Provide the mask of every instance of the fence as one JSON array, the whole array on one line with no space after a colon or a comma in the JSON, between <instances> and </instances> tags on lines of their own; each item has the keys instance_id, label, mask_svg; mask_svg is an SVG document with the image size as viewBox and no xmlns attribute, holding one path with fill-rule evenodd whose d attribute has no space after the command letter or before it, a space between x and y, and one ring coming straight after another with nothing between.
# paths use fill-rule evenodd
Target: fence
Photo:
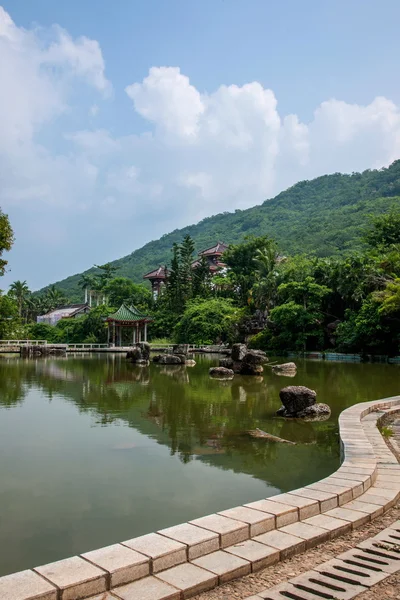
<instances>
[{"instance_id":1,"label":"fence","mask_svg":"<svg viewBox=\"0 0 400 600\"><path fill-rule=\"evenodd\" d=\"M20 345L18 346L25 345L45 345L47 344L47 340L0 340L0 346L13 346Z\"/></svg>"}]
</instances>

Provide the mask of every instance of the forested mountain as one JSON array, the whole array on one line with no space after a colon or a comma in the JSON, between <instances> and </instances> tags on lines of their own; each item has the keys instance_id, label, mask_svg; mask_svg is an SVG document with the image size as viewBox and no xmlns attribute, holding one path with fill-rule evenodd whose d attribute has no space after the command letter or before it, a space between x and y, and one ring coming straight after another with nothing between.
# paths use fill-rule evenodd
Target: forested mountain
<instances>
[{"instance_id":1,"label":"forested mountain","mask_svg":"<svg viewBox=\"0 0 400 600\"><path fill-rule=\"evenodd\" d=\"M237 210L233 213L226 212L207 218L196 224L169 233L124 257L112 262L118 269L117 275L129 277L136 282L142 282L143 274L161 265L169 262L172 244L180 242L185 235L190 234L196 245L196 250L207 248L219 240L228 243L237 243L243 241L244 237L251 235L257 236L268 235L277 241L280 249L284 254L303 253L313 253L320 257L343 253L362 247L362 235L369 215L385 212L394 206L400 211L400 160L396 160L389 168L345 175L339 173L322 176L310 181L302 181L262 204L246 210ZM82 292L77 285L82 274L76 274L55 284L72 300L82 299ZM84 273L95 272L94 268Z\"/></svg>"}]
</instances>

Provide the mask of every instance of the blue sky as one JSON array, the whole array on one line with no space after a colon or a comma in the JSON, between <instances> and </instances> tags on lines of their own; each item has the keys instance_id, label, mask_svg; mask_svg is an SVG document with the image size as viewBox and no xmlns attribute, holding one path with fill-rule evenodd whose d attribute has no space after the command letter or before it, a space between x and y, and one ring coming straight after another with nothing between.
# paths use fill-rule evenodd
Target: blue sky
<instances>
[{"instance_id":1,"label":"blue sky","mask_svg":"<svg viewBox=\"0 0 400 600\"><path fill-rule=\"evenodd\" d=\"M400 14L398 0L344 2L247 0L117 0L111 5L104 1L0 0L0 160L0 206L11 218L17 241L8 256L10 271L0 283L3 290L14 279L26 279L33 289L125 254L168 231L216 213L255 205L299 180L331 172L379 168L400 157L400 81L398 75L400 40L397 30Z\"/></svg>"}]
</instances>

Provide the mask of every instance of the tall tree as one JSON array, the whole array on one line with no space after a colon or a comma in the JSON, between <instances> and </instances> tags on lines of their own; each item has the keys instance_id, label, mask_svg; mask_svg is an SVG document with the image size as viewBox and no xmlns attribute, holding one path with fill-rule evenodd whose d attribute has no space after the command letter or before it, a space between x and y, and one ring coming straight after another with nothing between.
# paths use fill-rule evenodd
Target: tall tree
<instances>
[{"instance_id":1,"label":"tall tree","mask_svg":"<svg viewBox=\"0 0 400 600\"><path fill-rule=\"evenodd\" d=\"M7 261L1 258L4 251L9 251L11 248L14 241L14 235L7 215L3 213L0 208L0 275L4 275L5 269L7 265Z\"/></svg>"},{"instance_id":2,"label":"tall tree","mask_svg":"<svg viewBox=\"0 0 400 600\"><path fill-rule=\"evenodd\" d=\"M22 317L23 310L25 307L28 299L31 293L28 286L26 281L17 280L10 285L9 291L9 295L16 301L18 308L19 317Z\"/></svg>"}]
</instances>

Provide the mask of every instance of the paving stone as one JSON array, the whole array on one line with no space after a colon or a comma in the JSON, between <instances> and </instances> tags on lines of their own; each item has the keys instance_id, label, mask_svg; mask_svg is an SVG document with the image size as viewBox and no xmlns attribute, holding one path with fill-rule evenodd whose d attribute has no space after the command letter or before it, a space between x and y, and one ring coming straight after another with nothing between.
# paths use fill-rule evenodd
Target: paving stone
<instances>
[{"instance_id":1,"label":"paving stone","mask_svg":"<svg viewBox=\"0 0 400 600\"><path fill-rule=\"evenodd\" d=\"M367 501L364 497L364 494L360 498L349 503L344 507L347 509L356 510L362 512L364 512L370 515L372 520L373 519L383 514L383 509L381 505L377 505Z\"/></svg>"},{"instance_id":2,"label":"paving stone","mask_svg":"<svg viewBox=\"0 0 400 600\"><path fill-rule=\"evenodd\" d=\"M389 481L386 479L384 480L383 481L379 475L376 480L375 485L376 487L380 487L384 489L391 489L396 491L400 491L400 481L398 482Z\"/></svg>"},{"instance_id":3,"label":"paving stone","mask_svg":"<svg viewBox=\"0 0 400 600\"><path fill-rule=\"evenodd\" d=\"M320 508L318 500L306 498L286 493L271 497L271 501L275 501L274 499L276 498L276 502L286 504L289 506L296 506L299 510L299 516L300 520L313 516L320 513Z\"/></svg>"},{"instance_id":4,"label":"paving stone","mask_svg":"<svg viewBox=\"0 0 400 600\"><path fill-rule=\"evenodd\" d=\"M182 591L182 598L188 598L207 590L211 589L217 585L218 581L218 577L210 572L190 563L186 563L172 568L157 574L157 577L176 588Z\"/></svg>"},{"instance_id":5,"label":"paving stone","mask_svg":"<svg viewBox=\"0 0 400 600\"><path fill-rule=\"evenodd\" d=\"M158 533L179 542L186 544L188 547L188 558L191 560L214 551L218 550L220 545L219 540L219 534L195 526L188 523L183 524L161 530Z\"/></svg>"},{"instance_id":6,"label":"paving stone","mask_svg":"<svg viewBox=\"0 0 400 600\"><path fill-rule=\"evenodd\" d=\"M181 543L165 537L156 533L152 533L123 542L123 544L151 558L152 560L152 572L156 573L160 571L182 563L187 561L187 546Z\"/></svg>"},{"instance_id":7,"label":"paving stone","mask_svg":"<svg viewBox=\"0 0 400 600\"><path fill-rule=\"evenodd\" d=\"M366 567L352 564L336 558L314 567L314 570L327 576L332 575L334 582L336 577L348 579L353 581L358 585L369 587L376 584L390 576L390 573L383 571L372 570Z\"/></svg>"},{"instance_id":8,"label":"paving stone","mask_svg":"<svg viewBox=\"0 0 400 600\"><path fill-rule=\"evenodd\" d=\"M305 540L306 542L306 550L328 540L330 539L329 531L320 527L313 525L309 523L299 522L283 527L280 531L290 534Z\"/></svg>"},{"instance_id":9,"label":"paving stone","mask_svg":"<svg viewBox=\"0 0 400 600\"><path fill-rule=\"evenodd\" d=\"M348 485L351 483L347 480L331 476L321 481L321 483L327 483L330 485L338 485L347 486L351 490L353 499L354 499L364 493L364 484L359 482Z\"/></svg>"},{"instance_id":10,"label":"paving stone","mask_svg":"<svg viewBox=\"0 0 400 600\"><path fill-rule=\"evenodd\" d=\"M181 596L180 591L155 577L147 577L137 581L113 590L113 594L118 598L122 600L180 600Z\"/></svg>"},{"instance_id":11,"label":"paving stone","mask_svg":"<svg viewBox=\"0 0 400 600\"><path fill-rule=\"evenodd\" d=\"M356 510L347 509L346 507L341 507L327 511L326 515L339 518L352 523L352 527L356 528L370 521L370 515Z\"/></svg>"},{"instance_id":12,"label":"paving stone","mask_svg":"<svg viewBox=\"0 0 400 600\"><path fill-rule=\"evenodd\" d=\"M42 575L54 585L60 589L60 600L77 600L106 591L106 572L83 559L77 556L38 567L33 570Z\"/></svg>"},{"instance_id":13,"label":"paving stone","mask_svg":"<svg viewBox=\"0 0 400 600\"><path fill-rule=\"evenodd\" d=\"M270 565L274 564L280 560L280 553L278 549L266 545L253 540L248 540L227 548L226 547L225 551L235 555L251 562L253 572L263 569Z\"/></svg>"},{"instance_id":14,"label":"paving stone","mask_svg":"<svg viewBox=\"0 0 400 600\"><path fill-rule=\"evenodd\" d=\"M359 498L360 501L366 502L382 506L383 510L385 511L392 507L397 502L394 495L391 500L382 496L375 495L373 491L368 491Z\"/></svg>"},{"instance_id":15,"label":"paving stone","mask_svg":"<svg viewBox=\"0 0 400 600\"><path fill-rule=\"evenodd\" d=\"M250 535L249 525L245 523L216 514L212 514L189 522L192 524L219 534L221 548L232 545L241 541L248 539Z\"/></svg>"},{"instance_id":16,"label":"paving stone","mask_svg":"<svg viewBox=\"0 0 400 600\"><path fill-rule=\"evenodd\" d=\"M106 592L104 593L99 594L101 595L92 596L89 598L86 599L88 600L118 600L117 597L117 596L110 592Z\"/></svg>"},{"instance_id":17,"label":"paving stone","mask_svg":"<svg viewBox=\"0 0 400 600\"><path fill-rule=\"evenodd\" d=\"M250 562L239 557L221 550L196 559L192 563L217 575L219 584L225 583L233 579L249 574L251 571L251 564Z\"/></svg>"},{"instance_id":18,"label":"paving stone","mask_svg":"<svg viewBox=\"0 0 400 600\"><path fill-rule=\"evenodd\" d=\"M276 520L274 515L269 515L265 512L259 511L242 506L219 512L220 515L246 523L250 525L250 537L253 537L274 529Z\"/></svg>"},{"instance_id":19,"label":"paving stone","mask_svg":"<svg viewBox=\"0 0 400 600\"><path fill-rule=\"evenodd\" d=\"M327 484L318 482L305 487L308 489L313 489L321 491L329 492L333 492L337 494L338 498L338 502L339 506L345 504L353 499L353 494L351 488L347 486L343 486L331 484Z\"/></svg>"},{"instance_id":20,"label":"paving stone","mask_svg":"<svg viewBox=\"0 0 400 600\"><path fill-rule=\"evenodd\" d=\"M149 575L150 571L150 562L149 558L131 549L119 544L116 544L83 554L81 556L92 563L109 573L111 588L136 580Z\"/></svg>"},{"instance_id":21,"label":"paving stone","mask_svg":"<svg viewBox=\"0 0 400 600\"><path fill-rule=\"evenodd\" d=\"M298 537L283 532L279 530L275 530L256 537L254 540L280 550L280 556L281 560L301 552L305 551L305 541Z\"/></svg>"},{"instance_id":22,"label":"paving stone","mask_svg":"<svg viewBox=\"0 0 400 600\"><path fill-rule=\"evenodd\" d=\"M295 495L308 498L314 499L319 501L320 508L320 512L324 512L338 506L338 497L336 493L332 492L324 492L324 491L306 488L301 488L288 493L291 495Z\"/></svg>"},{"instance_id":23,"label":"paving stone","mask_svg":"<svg viewBox=\"0 0 400 600\"><path fill-rule=\"evenodd\" d=\"M387 542L390 544L397 545L395 546L400 546L400 535L399 531L395 530L396 529L387 528L375 536L373 539L380 541Z\"/></svg>"},{"instance_id":24,"label":"paving stone","mask_svg":"<svg viewBox=\"0 0 400 600\"><path fill-rule=\"evenodd\" d=\"M30 570L27 570L4 576L0 578L0 600L56 600L57 596L57 589L52 585L36 573Z\"/></svg>"},{"instance_id":25,"label":"paving stone","mask_svg":"<svg viewBox=\"0 0 400 600\"><path fill-rule=\"evenodd\" d=\"M253 595L248 597L247 597L243 600L262 600L264 599L260 596L258 595Z\"/></svg>"},{"instance_id":26,"label":"paving stone","mask_svg":"<svg viewBox=\"0 0 400 600\"><path fill-rule=\"evenodd\" d=\"M351 481L349 482L354 482L359 481L357 482L363 483L367 481L370 481L372 475L368 474L359 474L351 472L348 472L344 469L339 469L339 470L332 474L331 477Z\"/></svg>"},{"instance_id":27,"label":"paving stone","mask_svg":"<svg viewBox=\"0 0 400 600\"><path fill-rule=\"evenodd\" d=\"M276 527L279 527L290 524L299 520L299 513L297 507L291 507L285 504L273 502L269 499L265 499L244 505L247 507L266 512L269 514L275 515L276 519Z\"/></svg>"},{"instance_id":28,"label":"paving stone","mask_svg":"<svg viewBox=\"0 0 400 600\"><path fill-rule=\"evenodd\" d=\"M319 527L327 530L330 534L330 540L335 538L351 531L351 523L342 519L321 514L310 518L303 521L303 523Z\"/></svg>"},{"instance_id":29,"label":"paving stone","mask_svg":"<svg viewBox=\"0 0 400 600\"><path fill-rule=\"evenodd\" d=\"M378 475L377 480L381 481L382 482L390 482L397 483L399 486L400 489L400 476L396 474L386 474L386 471L385 473L379 472Z\"/></svg>"},{"instance_id":30,"label":"paving stone","mask_svg":"<svg viewBox=\"0 0 400 600\"><path fill-rule=\"evenodd\" d=\"M390 500L394 499L396 500L399 495L399 494L398 490L396 490L388 489L382 486L377 487L379 486L374 485L365 493L370 493L376 495L384 497Z\"/></svg>"}]
</instances>

